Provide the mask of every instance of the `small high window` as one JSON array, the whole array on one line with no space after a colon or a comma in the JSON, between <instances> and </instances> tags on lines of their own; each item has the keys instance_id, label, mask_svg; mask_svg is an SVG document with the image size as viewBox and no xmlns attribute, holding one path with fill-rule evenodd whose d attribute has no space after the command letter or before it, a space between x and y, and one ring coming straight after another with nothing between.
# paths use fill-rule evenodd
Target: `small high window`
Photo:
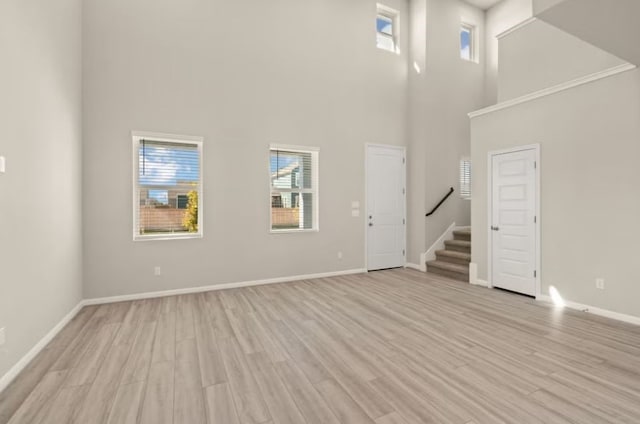
<instances>
[{"instance_id":1,"label":"small high window","mask_svg":"<svg viewBox=\"0 0 640 424\"><path fill-rule=\"evenodd\" d=\"M475 44L476 30L475 26L468 24L462 23L460 29L460 54L461 58L468 61L477 62L476 49Z\"/></svg>"},{"instance_id":2,"label":"small high window","mask_svg":"<svg viewBox=\"0 0 640 424\"><path fill-rule=\"evenodd\" d=\"M195 238L202 237L202 138L175 136L147 133L133 133L134 174L134 240Z\"/></svg>"},{"instance_id":3,"label":"small high window","mask_svg":"<svg viewBox=\"0 0 640 424\"><path fill-rule=\"evenodd\" d=\"M377 5L376 28L376 44L378 48L392 52L399 53L398 40L398 12L390 8L380 4Z\"/></svg>"}]
</instances>

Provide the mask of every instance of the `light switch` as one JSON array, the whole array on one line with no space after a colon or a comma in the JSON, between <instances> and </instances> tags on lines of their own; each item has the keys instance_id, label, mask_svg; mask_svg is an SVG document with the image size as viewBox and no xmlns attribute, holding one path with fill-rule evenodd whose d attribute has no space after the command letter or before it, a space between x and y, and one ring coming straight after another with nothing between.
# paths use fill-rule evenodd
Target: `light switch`
<instances>
[{"instance_id":1,"label":"light switch","mask_svg":"<svg viewBox=\"0 0 640 424\"><path fill-rule=\"evenodd\" d=\"M4 156L0 156L0 173L4 173L6 172L5 163L5 158Z\"/></svg>"},{"instance_id":2,"label":"light switch","mask_svg":"<svg viewBox=\"0 0 640 424\"><path fill-rule=\"evenodd\" d=\"M360 206L359 201L352 201L351 204L352 209L359 209Z\"/></svg>"},{"instance_id":3,"label":"light switch","mask_svg":"<svg viewBox=\"0 0 640 424\"><path fill-rule=\"evenodd\" d=\"M360 210L358 209L353 209L352 212L352 217L359 217L360 215Z\"/></svg>"}]
</instances>

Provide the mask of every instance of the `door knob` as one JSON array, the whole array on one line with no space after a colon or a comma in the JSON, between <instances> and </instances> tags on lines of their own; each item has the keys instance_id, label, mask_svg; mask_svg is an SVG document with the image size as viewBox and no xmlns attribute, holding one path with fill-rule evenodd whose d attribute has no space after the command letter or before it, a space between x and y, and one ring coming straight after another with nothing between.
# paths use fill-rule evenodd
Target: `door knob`
<instances>
[{"instance_id":1,"label":"door knob","mask_svg":"<svg viewBox=\"0 0 640 424\"><path fill-rule=\"evenodd\" d=\"M491 229L494 231L499 231L499 227L497 226L491 226Z\"/></svg>"}]
</instances>

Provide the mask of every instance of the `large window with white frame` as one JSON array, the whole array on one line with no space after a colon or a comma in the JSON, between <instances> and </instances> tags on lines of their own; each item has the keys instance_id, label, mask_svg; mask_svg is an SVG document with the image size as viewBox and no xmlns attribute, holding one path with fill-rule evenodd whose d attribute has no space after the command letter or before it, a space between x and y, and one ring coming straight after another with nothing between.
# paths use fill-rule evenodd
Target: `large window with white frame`
<instances>
[{"instance_id":1,"label":"large window with white frame","mask_svg":"<svg viewBox=\"0 0 640 424\"><path fill-rule=\"evenodd\" d=\"M270 179L270 226L271 232L318 231L318 176L319 150L315 148L277 145L270 145L269 169Z\"/></svg>"},{"instance_id":2,"label":"large window with white frame","mask_svg":"<svg viewBox=\"0 0 640 424\"><path fill-rule=\"evenodd\" d=\"M177 136L160 134L133 132L134 194L134 240L199 238L203 236L202 219L202 137Z\"/></svg>"},{"instance_id":3,"label":"large window with white frame","mask_svg":"<svg viewBox=\"0 0 640 424\"><path fill-rule=\"evenodd\" d=\"M399 16L398 11L381 4L377 4L376 27L376 46L381 49L396 53L399 53Z\"/></svg>"}]
</instances>

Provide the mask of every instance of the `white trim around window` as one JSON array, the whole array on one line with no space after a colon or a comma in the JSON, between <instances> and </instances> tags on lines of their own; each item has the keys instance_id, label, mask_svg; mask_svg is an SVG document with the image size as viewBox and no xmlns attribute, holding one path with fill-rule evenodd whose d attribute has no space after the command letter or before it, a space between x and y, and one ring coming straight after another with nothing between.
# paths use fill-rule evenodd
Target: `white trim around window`
<instances>
[{"instance_id":1,"label":"white trim around window","mask_svg":"<svg viewBox=\"0 0 640 424\"><path fill-rule=\"evenodd\" d=\"M461 59L467 61L475 63L479 63L479 38L478 29L477 25L476 25L463 21L460 26L460 53ZM462 35L465 31L469 35L468 46L469 51L465 53L462 43Z\"/></svg>"},{"instance_id":2,"label":"white trim around window","mask_svg":"<svg viewBox=\"0 0 640 424\"><path fill-rule=\"evenodd\" d=\"M460 159L459 166L459 194L462 199L469 200L471 199L471 173L472 169L471 165L471 161L469 157L464 157Z\"/></svg>"},{"instance_id":3,"label":"white trim around window","mask_svg":"<svg viewBox=\"0 0 640 424\"><path fill-rule=\"evenodd\" d=\"M280 144L271 144L269 148L269 162L268 166L269 178L269 230L271 234L312 232L319 232L319 148L315 147L299 146ZM308 203L304 204L306 198ZM292 160L297 157L297 161Z\"/></svg>"},{"instance_id":4,"label":"white trim around window","mask_svg":"<svg viewBox=\"0 0 640 424\"><path fill-rule=\"evenodd\" d=\"M377 48L398 54L400 53L399 44L399 40L400 34L399 30L400 20L398 11L382 4L377 3L376 24L376 44ZM381 30L378 26L380 21L388 22L390 30Z\"/></svg>"},{"instance_id":5,"label":"white trim around window","mask_svg":"<svg viewBox=\"0 0 640 424\"><path fill-rule=\"evenodd\" d=\"M132 131L133 203L133 241L190 239L203 237L203 137L148 132ZM197 219L187 228L183 222L184 215L191 205L190 192L196 192L197 208ZM141 214L143 209L147 212L143 218ZM143 177L140 172L148 173Z\"/></svg>"}]
</instances>

